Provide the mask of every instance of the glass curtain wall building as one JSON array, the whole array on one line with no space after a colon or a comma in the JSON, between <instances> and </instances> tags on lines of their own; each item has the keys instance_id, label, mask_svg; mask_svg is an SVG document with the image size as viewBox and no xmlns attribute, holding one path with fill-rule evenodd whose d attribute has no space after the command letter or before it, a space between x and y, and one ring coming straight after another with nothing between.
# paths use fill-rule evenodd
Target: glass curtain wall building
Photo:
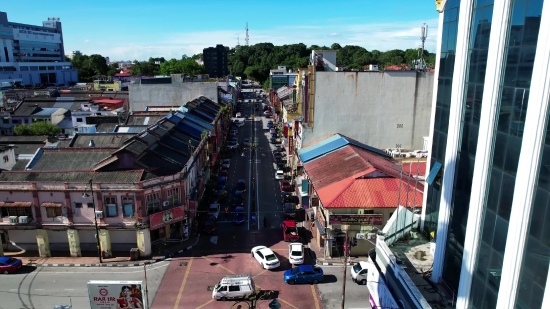
<instances>
[{"instance_id":1,"label":"glass curtain wall building","mask_svg":"<svg viewBox=\"0 0 550 309\"><path fill-rule=\"evenodd\" d=\"M437 98L432 111L432 120L430 168L423 220L423 231L435 238L436 247L432 275L432 280L441 284L456 297L456 308L550 308L550 293L544 298L550 259L550 137L547 133L550 114L550 1L538 0L447 0L440 16L439 76L437 80Z\"/></svg>"}]
</instances>

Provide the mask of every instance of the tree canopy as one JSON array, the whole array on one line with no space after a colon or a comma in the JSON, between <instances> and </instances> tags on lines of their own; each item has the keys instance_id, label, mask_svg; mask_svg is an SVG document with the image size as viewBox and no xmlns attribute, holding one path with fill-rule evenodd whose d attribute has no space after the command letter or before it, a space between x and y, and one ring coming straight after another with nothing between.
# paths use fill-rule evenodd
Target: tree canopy
<instances>
[{"instance_id":1,"label":"tree canopy","mask_svg":"<svg viewBox=\"0 0 550 309\"><path fill-rule=\"evenodd\" d=\"M103 76L107 75L110 70L105 58L98 54L93 54L89 56L87 55L75 55L70 61L72 62L73 66L78 72L78 76L80 81L89 82L93 81L97 76Z\"/></svg>"},{"instance_id":2,"label":"tree canopy","mask_svg":"<svg viewBox=\"0 0 550 309\"><path fill-rule=\"evenodd\" d=\"M54 136L60 133L60 128L48 122L42 121L38 121L30 124L20 124L13 128L16 135L29 135L33 136L42 135Z\"/></svg>"},{"instance_id":3,"label":"tree canopy","mask_svg":"<svg viewBox=\"0 0 550 309\"><path fill-rule=\"evenodd\" d=\"M193 58L187 58L189 57L183 58L184 58L180 60L174 59L164 62L160 65L160 75L180 74L195 75L208 73L203 65L199 65Z\"/></svg>"}]
</instances>

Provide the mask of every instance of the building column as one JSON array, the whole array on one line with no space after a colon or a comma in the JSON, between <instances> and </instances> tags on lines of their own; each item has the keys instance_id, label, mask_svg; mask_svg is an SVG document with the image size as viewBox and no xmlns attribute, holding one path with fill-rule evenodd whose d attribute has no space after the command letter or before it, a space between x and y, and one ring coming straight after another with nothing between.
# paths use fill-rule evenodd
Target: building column
<instances>
[{"instance_id":1,"label":"building column","mask_svg":"<svg viewBox=\"0 0 550 309\"><path fill-rule=\"evenodd\" d=\"M515 218L510 220L503 261L502 273L497 302L497 308L515 308L521 272L531 218L543 214L531 213L535 197L535 187L537 183L545 142L550 94L550 6L547 2L542 12L532 76L528 106L526 117L529 120L525 124L517 172L510 218ZM543 301L549 302L548 294Z\"/></svg>"},{"instance_id":2,"label":"building column","mask_svg":"<svg viewBox=\"0 0 550 309\"><path fill-rule=\"evenodd\" d=\"M49 245L49 240L47 232L47 230L41 229L37 229L36 232L37 244L39 256L43 258L51 257L51 255Z\"/></svg>"},{"instance_id":3,"label":"building column","mask_svg":"<svg viewBox=\"0 0 550 309\"><path fill-rule=\"evenodd\" d=\"M101 251L103 257L106 258L111 258L112 256L110 234L109 230L104 229L100 229L99 232L99 236Z\"/></svg>"},{"instance_id":4,"label":"building column","mask_svg":"<svg viewBox=\"0 0 550 309\"><path fill-rule=\"evenodd\" d=\"M467 70L470 28L472 11L474 2L473 0L462 0L460 3L460 8L458 24L455 60L451 96L449 120L445 160L443 164L443 171L442 188L438 218L438 225L436 239L436 244L431 281L439 283L442 276L444 264L444 259L450 223L450 219L452 208L452 201L457 161L457 156L460 145L462 122L462 114L465 92L465 83Z\"/></svg>"},{"instance_id":5,"label":"building column","mask_svg":"<svg viewBox=\"0 0 550 309\"><path fill-rule=\"evenodd\" d=\"M491 41L489 45L483 95L482 99L483 103L481 111L477 146L468 216L467 221L462 264L458 290L456 308L468 308L472 284L482 232L482 226L484 215L484 207L487 199L489 175L493 152L493 144L492 139L496 125L497 116L496 114L499 108L500 86L501 79L503 75L505 52L506 38L510 22L510 12L511 0L494 1L492 25L490 35Z\"/></svg>"},{"instance_id":6,"label":"building column","mask_svg":"<svg viewBox=\"0 0 550 309\"><path fill-rule=\"evenodd\" d=\"M67 232L68 239L70 252L71 257L81 257L81 251L79 235L79 231L74 229L68 229Z\"/></svg>"},{"instance_id":7,"label":"building column","mask_svg":"<svg viewBox=\"0 0 550 309\"><path fill-rule=\"evenodd\" d=\"M171 229L170 224L166 224L164 227L165 233L165 238L170 238L171 233Z\"/></svg>"},{"instance_id":8,"label":"building column","mask_svg":"<svg viewBox=\"0 0 550 309\"><path fill-rule=\"evenodd\" d=\"M151 241L150 230L148 229L138 229L140 230L136 230L137 246L139 250L140 254L140 256L143 256L148 257L152 255Z\"/></svg>"},{"instance_id":9,"label":"building column","mask_svg":"<svg viewBox=\"0 0 550 309\"><path fill-rule=\"evenodd\" d=\"M427 150L428 149L431 151L433 143L434 128L437 102L438 84L439 73L441 52L441 44L437 44L436 51L436 60L435 64L434 77L432 97L432 106L430 119L429 138ZM425 185L424 190L421 217L421 223L420 230L424 230L424 224L426 213L426 208L429 185ZM444 12L439 14L438 30L436 42L442 42L442 38L444 17ZM426 174L427 176L429 174L432 162L431 161L431 153L427 157Z\"/></svg>"}]
</instances>

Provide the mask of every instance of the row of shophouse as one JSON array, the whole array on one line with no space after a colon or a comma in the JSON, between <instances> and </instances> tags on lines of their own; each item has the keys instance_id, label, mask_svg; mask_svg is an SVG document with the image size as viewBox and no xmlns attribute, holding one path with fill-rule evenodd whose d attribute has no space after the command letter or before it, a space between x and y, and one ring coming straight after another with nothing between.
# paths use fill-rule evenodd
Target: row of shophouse
<instances>
[{"instance_id":1,"label":"row of shophouse","mask_svg":"<svg viewBox=\"0 0 550 309\"><path fill-rule=\"evenodd\" d=\"M357 238L357 246L351 248L351 255L365 255L374 248L376 235L383 233L386 223L393 217L410 218L412 222L402 224L397 230L404 230L416 224L422 207L427 154L426 143L429 130L433 81L433 73L412 71L382 71L354 72L344 71L336 65L336 50L313 50L310 59L310 65L295 72L273 71L271 84L277 84L279 88L270 90L270 100L282 125L283 141L298 196L309 217L307 226L322 251L316 254L327 258L341 256L346 251L344 237ZM281 86L280 80L289 81Z\"/></svg>"},{"instance_id":2,"label":"row of shophouse","mask_svg":"<svg viewBox=\"0 0 550 309\"><path fill-rule=\"evenodd\" d=\"M219 152L230 124L235 92L229 88L220 90L217 102L202 95L178 107L171 107L163 116L144 124L126 126L125 130L99 133L76 134L71 141L40 148L27 160L20 160L9 170L3 170L0 174L0 234L1 238L0 255L6 250L37 250L41 256L46 257L57 251L70 252L72 256L81 256L83 251L95 251L98 236L103 257L110 257L115 252L124 252L137 247L142 256L151 256L153 244L158 240L170 238L179 239L189 237L210 175L210 170L217 162ZM17 146L9 145L1 149L7 153ZM94 226L97 221L98 233Z\"/></svg>"}]
</instances>

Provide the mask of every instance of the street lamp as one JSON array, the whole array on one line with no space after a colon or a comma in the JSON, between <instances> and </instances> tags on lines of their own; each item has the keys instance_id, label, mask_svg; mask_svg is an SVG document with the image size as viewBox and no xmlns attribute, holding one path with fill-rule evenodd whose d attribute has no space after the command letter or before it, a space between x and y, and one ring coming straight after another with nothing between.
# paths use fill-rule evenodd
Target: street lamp
<instances>
[{"instance_id":1,"label":"street lamp","mask_svg":"<svg viewBox=\"0 0 550 309\"><path fill-rule=\"evenodd\" d=\"M102 261L102 256L100 243L99 234L99 230L97 220L96 211L95 196L93 190L93 183L91 178L89 182L92 200L94 220L96 235L97 246L99 262L101 265ZM90 196L91 195L85 192L82 194L82 198L89 198Z\"/></svg>"}]
</instances>

